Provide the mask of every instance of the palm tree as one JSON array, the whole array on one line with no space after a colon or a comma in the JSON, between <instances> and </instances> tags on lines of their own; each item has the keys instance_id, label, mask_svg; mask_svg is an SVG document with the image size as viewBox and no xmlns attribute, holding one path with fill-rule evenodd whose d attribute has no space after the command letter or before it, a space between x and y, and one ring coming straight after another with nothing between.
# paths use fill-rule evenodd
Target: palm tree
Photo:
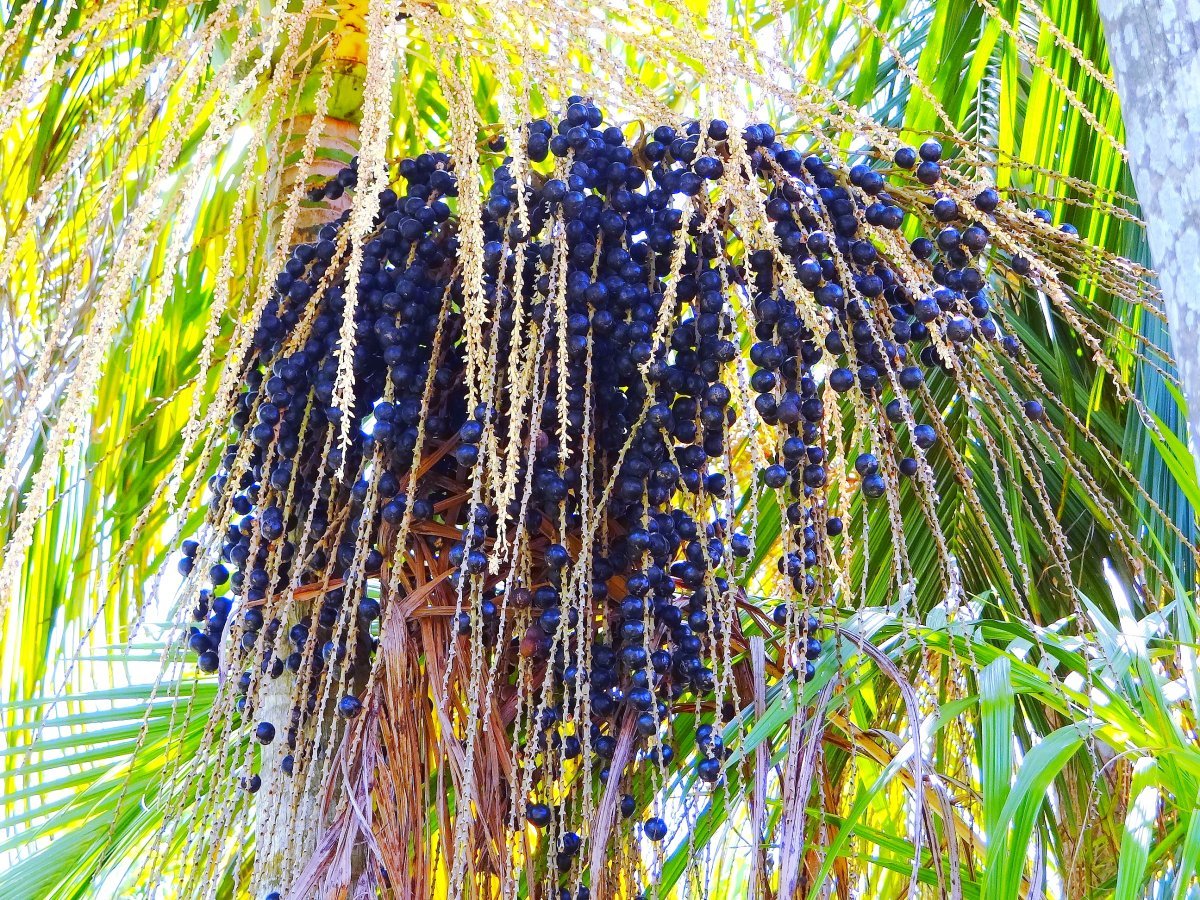
<instances>
[{"instance_id":1,"label":"palm tree","mask_svg":"<svg viewBox=\"0 0 1200 900\"><path fill-rule=\"evenodd\" d=\"M4 626L0 896L560 896L741 896L1188 896L1200 872L1194 656L1197 480L1176 367L1125 150L1123 125L1096 6L1083 1L1005 2L614 4L113 0L90 5L0 1L0 156L4 161L3 298L0 608ZM633 528L601 500L502 547L505 521L479 536L490 556L470 571L472 508L512 493L534 462L534 416L539 370L570 407L534 314L509 336L488 317L522 291L496 267L538 235L527 219L497 233L497 167L540 192L553 174L529 146L528 121L563 114L572 93L596 101L620 125L631 165L650 165L655 127L726 118L736 127L696 135L724 167L698 205L719 237L734 315L734 426L708 470L728 478L715 535L723 549L693 607L715 682L661 698L664 719L638 744L630 704L603 720L542 689L594 650L586 627L557 670L517 593L553 581L567 598L591 591L589 521L606 553ZM934 284L907 242L937 228L932 193L891 160L897 147L940 141L942 198L989 226L983 261L993 317L1017 354L945 349L907 408L896 391L834 393L829 363L816 367L828 483L811 494L818 525L838 511L844 531L821 543L815 588L795 587L786 572L796 500L762 483L785 432L748 400L760 315L751 252L777 254L788 233L765 218L760 173L740 126L764 120L791 146L826 159L829 181L862 192L862 164L882 174L905 224L869 232L904 284ZM329 243L329 283L359 279L369 236L385 225L387 184L419 180L399 161L434 151L448 216L427 253L455 270L430 321L451 322L412 346L461 348L444 381L384 380L421 402L402 484L383 488L383 438L352 436L327 409L355 410L355 302L349 295L289 321L278 288L313 270L292 248ZM236 616L222 614L209 592L244 472L276 477L249 437L280 353L301 351L320 310L333 330L326 401L295 404L325 449L293 448L298 478L268 489L309 514L264 539L263 585L238 582ZM288 570L284 543L303 559L319 498L332 501L326 529L383 509L402 486L413 495L383 527ZM468 411L484 397L479 462L433 420L438 390ZM933 423L937 443L907 482L894 469L918 420ZM854 457L873 448L883 469L883 497L870 501ZM231 623L217 647L192 638L193 609ZM232 668L242 636L265 665ZM615 479L621 468L601 455L580 470ZM432 482L436 508L421 515L415 486ZM540 579L562 542L567 576ZM799 641L820 634L808 674ZM617 566L611 600L634 591ZM570 447L567 427L541 436ZM883 413L894 395L904 424Z\"/></svg>"}]
</instances>

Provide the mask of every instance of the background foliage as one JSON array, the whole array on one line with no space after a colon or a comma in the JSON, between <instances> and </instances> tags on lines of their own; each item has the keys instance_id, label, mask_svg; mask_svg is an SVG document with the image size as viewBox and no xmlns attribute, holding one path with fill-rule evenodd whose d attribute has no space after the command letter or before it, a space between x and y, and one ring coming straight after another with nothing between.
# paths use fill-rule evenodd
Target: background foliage
<instances>
[{"instance_id":1,"label":"background foliage","mask_svg":"<svg viewBox=\"0 0 1200 900\"><path fill-rule=\"evenodd\" d=\"M156 69L219 5L160 0L91 4L1 1L0 236L0 418L5 565L0 721L0 897L77 897L133 894L140 859L159 839L164 798L186 796L189 752L198 747L209 687L186 687L189 715L157 679L163 604L150 604L176 530L191 516L178 487L197 462L173 472L192 410L215 386L219 369L201 370L205 330L227 259L243 274L261 236L252 225L228 227L249 180L269 177L271 161L245 150L260 84L239 99L229 139L209 154L202 138L220 102L207 97L194 131L180 134L181 86ZM908 832L905 683L921 684L926 742L940 776L921 791L971 810L957 840L962 883L950 884L954 860L920 852L921 880L965 897L1066 896L1187 897L1200 861L1200 749L1195 742L1195 507L1200 498L1161 315L1104 289L1104 277L1067 269L1112 360L1162 427L1158 435L1124 404L1080 335L1027 289L1008 284L1019 334L1035 356L1051 395L1098 436L1143 487L1150 501L1054 408L1078 462L1100 480L1159 567L1153 572L1118 571L1106 516L1052 454L1043 473L1069 541L1077 598L1049 589L1019 600L1004 588L1003 565L1054 575L1042 532L987 477L975 479L991 533L1011 536L997 557L955 483L940 485L943 502L964 508L948 533L976 613L971 624L948 628L939 598L922 595L923 626L901 623L887 578L869 583L865 598L841 609L845 627L805 694L857 737L852 746L827 749L828 801L813 851L814 884L834 876L841 895L903 896L915 858ZM842 101L914 139L931 134L988 148L999 188L1074 225L1098 251L1092 264L1102 271L1117 256L1149 268L1148 250L1120 144L1123 134L1097 10L1091 0L878 0L729 3L734 34L791 67L791 90ZM706 7L650 2L633 14L602 6L596 36L665 105L685 116L708 87L683 61L645 55L622 29L647 18L669 25ZM736 813L715 796L694 822L696 856L675 845L664 875L682 894L719 897L747 865ZM181 189L191 173L203 180L202 203L185 204L169 191L151 199L156 252L143 259L112 322L97 305L116 242L142 203L156 165L165 160ZM426 48L414 41L394 104L396 156L445 140L449 113ZM52 451L52 424L97 333L104 334L103 365L72 445L61 459ZM782 691L731 743L744 754L763 742L784 754L792 699ZM52 467L47 509L37 520L29 551L14 559L11 540L47 453ZM946 421L965 455L986 466L974 425L963 408L947 408ZM473 68L475 100L485 122L500 118L487 67ZM789 131L822 128L752 95L747 104ZM916 534L909 548L917 568L936 551ZM867 553L887 556L886 524L879 522ZM234 322L223 317L213 356L226 352ZM180 235L192 250L171 268L170 241ZM184 847L159 851L168 876ZM1097 630L1081 636L1075 628L1085 608ZM846 150L867 150L851 133L836 134ZM223 892L235 893L236 861L230 860ZM220 38L236 44L236 18ZM546 103L566 92L546 84ZM762 549L778 534L760 530ZM836 673L841 690L822 690Z\"/></svg>"}]
</instances>

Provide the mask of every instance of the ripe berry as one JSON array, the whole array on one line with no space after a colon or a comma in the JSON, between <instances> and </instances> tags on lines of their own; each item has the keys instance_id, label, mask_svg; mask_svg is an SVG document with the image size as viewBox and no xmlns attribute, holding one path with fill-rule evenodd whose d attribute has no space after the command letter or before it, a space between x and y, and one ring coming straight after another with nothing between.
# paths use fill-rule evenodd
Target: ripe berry
<instances>
[{"instance_id":1,"label":"ripe berry","mask_svg":"<svg viewBox=\"0 0 1200 900\"><path fill-rule=\"evenodd\" d=\"M974 327L969 319L962 316L954 316L948 322L945 329L947 337L951 340L957 343L962 343L969 339L974 332Z\"/></svg>"},{"instance_id":2,"label":"ripe berry","mask_svg":"<svg viewBox=\"0 0 1200 900\"><path fill-rule=\"evenodd\" d=\"M554 571L563 568L569 561L569 554L565 547L558 544L552 544L545 550L544 559L547 566Z\"/></svg>"},{"instance_id":3,"label":"ripe berry","mask_svg":"<svg viewBox=\"0 0 1200 900\"><path fill-rule=\"evenodd\" d=\"M651 817L646 819L643 825L643 832L648 839L654 842L660 842L666 837L667 831L666 823L660 817Z\"/></svg>"},{"instance_id":4,"label":"ripe berry","mask_svg":"<svg viewBox=\"0 0 1200 900\"><path fill-rule=\"evenodd\" d=\"M829 373L829 384L837 393L845 393L853 387L854 383L854 375L849 369L843 368L836 368Z\"/></svg>"},{"instance_id":5,"label":"ripe berry","mask_svg":"<svg viewBox=\"0 0 1200 900\"><path fill-rule=\"evenodd\" d=\"M861 483L861 491L867 498L876 499L883 496L886 492L886 483L882 476L877 474L874 474L864 477Z\"/></svg>"},{"instance_id":6,"label":"ripe berry","mask_svg":"<svg viewBox=\"0 0 1200 900\"><path fill-rule=\"evenodd\" d=\"M974 205L980 210L986 213L992 213L998 207L1000 199L999 194L994 188L986 188L974 198Z\"/></svg>"},{"instance_id":7,"label":"ripe berry","mask_svg":"<svg viewBox=\"0 0 1200 900\"><path fill-rule=\"evenodd\" d=\"M924 381L924 375L920 368L915 366L907 366L898 372L898 381L900 386L908 390L916 390Z\"/></svg>"},{"instance_id":8,"label":"ripe berry","mask_svg":"<svg viewBox=\"0 0 1200 900\"><path fill-rule=\"evenodd\" d=\"M880 465L877 457L870 453L860 453L855 460L855 468L858 473L863 476L873 475L879 471Z\"/></svg>"},{"instance_id":9,"label":"ripe berry","mask_svg":"<svg viewBox=\"0 0 1200 900\"><path fill-rule=\"evenodd\" d=\"M773 465L766 468L763 472L763 480L767 487L774 489L782 488L787 482L789 477L786 469L780 465Z\"/></svg>"},{"instance_id":10,"label":"ripe berry","mask_svg":"<svg viewBox=\"0 0 1200 900\"><path fill-rule=\"evenodd\" d=\"M936 162L928 161L924 161L919 164L916 171L917 178L922 184L931 185L935 184L940 180L941 174L941 168Z\"/></svg>"},{"instance_id":11,"label":"ripe berry","mask_svg":"<svg viewBox=\"0 0 1200 900\"><path fill-rule=\"evenodd\" d=\"M548 826L552 820L552 811L548 805L540 803L535 803L529 805L526 811L526 819L533 825L538 828L544 828Z\"/></svg>"},{"instance_id":12,"label":"ripe berry","mask_svg":"<svg viewBox=\"0 0 1200 900\"><path fill-rule=\"evenodd\" d=\"M941 159L942 153L942 146L938 141L931 139L921 144L919 150L919 154L922 160L936 163Z\"/></svg>"}]
</instances>

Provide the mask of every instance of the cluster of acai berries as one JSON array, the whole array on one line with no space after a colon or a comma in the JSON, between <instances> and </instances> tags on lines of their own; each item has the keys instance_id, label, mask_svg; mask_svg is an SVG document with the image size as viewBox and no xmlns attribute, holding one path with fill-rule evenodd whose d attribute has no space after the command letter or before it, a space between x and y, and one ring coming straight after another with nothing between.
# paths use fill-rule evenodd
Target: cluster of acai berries
<instances>
[{"instance_id":1,"label":"cluster of acai berries","mask_svg":"<svg viewBox=\"0 0 1200 900\"><path fill-rule=\"evenodd\" d=\"M333 406L347 293L344 215L292 250L257 329L232 427L235 434L210 485L214 528L190 642L202 670L240 672L239 691L286 675L300 684L288 722L257 725L257 740L270 743L279 724L293 754L319 713L323 677L351 687L331 705L353 718L378 642L380 603L363 591L338 588L356 566L364 589L396 555L397 535L423 533L442 567L489 585L452 625L465 644L477 635L502 678L524 664L551 675L537 698L536 746L556 748L556 759L594 758L599 778L628 779L633 766L672 759L672 716L713 697L722 639L742 629L727 598L755 543L729 524L739 489L731 472L732 430L749 417L764 423L777 451L755 478L779 496L786 528L778 564L795 597L771 611L795 642L800 677L813 678L823 566L844 524L827 506L829 483L854 484L869 501L887 494L890 477L913 477L939 431L917 419L926 382L974 342L1001 340L989 306L983 255L998 194L985 188L967 209L941 192L941 148L935 141L896 153L893 167L843 166L786 146L767 123L742 129L737 154L724 121L659 127L635 145L591 103L576 96L557 123L538 119L524 128L524 155L534 166L518 183L511 160L498 155L484 202L482 255L490 358L508 360L514 342L541 339L543 380L532 417L514 434L505 395L470 409L456 173L447 154L429 152L399 164L400 185L382 191L374 230L362 247L353 317L353 409ZM835 480L826 446L829 390L861 393L860 409L877 410L894 431L894 466L865 450ZM500 448L516 441L533 449L517 471L518 498L503 510L465 499L488 459L489 435ZM747 253L721 209L723 179L754 183L764 199L761 246ZM564 595L581 552L583 512L603 500L604 525L588 549L591 615ZM490 573L490 548L519 522L526 531L531 560L521 573ZM696 775L706 783L721 780L725 751L714 725L704 724L696 744ZM263 612L293 582L310 598L282 621ZM314 203L357 188L354 164L310 195ZM613 768L618 734L631 719L641 749ZM571 830L559 835L560 866L569 870L581 840ZM533 826L556 827L549 800L526 807ZM907 242L898 230L914 217L933 235ZM667 836L664 820L650 816L642 832L653 841ZM180 568L190 574L202 548L188 540ZM441 452L440 459L413 481L414 462ZM638 811L631 792L619 805L626 817ZM352 438L343 452L339 436L346 416Z\"/></svg>"}]
</instances>

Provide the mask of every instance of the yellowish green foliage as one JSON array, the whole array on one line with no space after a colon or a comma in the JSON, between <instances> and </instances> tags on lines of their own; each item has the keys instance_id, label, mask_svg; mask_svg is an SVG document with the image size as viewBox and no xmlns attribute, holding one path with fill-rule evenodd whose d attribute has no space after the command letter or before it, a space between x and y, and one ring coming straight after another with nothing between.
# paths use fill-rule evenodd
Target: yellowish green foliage
<instances>
[{"instance_id":1,"label":"yellowish green foliage","mask_svg":"<svg viewBox=\"0 0 1200 900\"><path fill-rule=\"evenodd\" d=\"M769 118L810 146L865 152L936 133L959 154L963 184L992 181L1021 207L1043 207L1079 228L1085 249L1042 248L1061 272L1077 321L1016 282L1003 284L1011 324L1064 411L1063 446L1044 451L1038 472L1070 552L1070 585L1055 570L1047 533L1014 478L992 478L993 464L1018 469L1021 453L1005 443L1003 426L1019 409L989 408L977 419L948 392L939 397L949 435L974 475L978 509L949 472L938 485L948 550L959 561L971 617L948 622L932 581L915 618L898 608L887 513L876 509L849 565L863 577L862 595L829 611L850 637L830 641L817 679L803 690L829 728L804 849L810 884L834 883L843 896L903 896L915 868L928 896L1095 896L1189 896L1200 863L1200 750L1195 743L1195 506L1200 496L1132 183L1097 12L1091 0L862 0L730 3L359 3L135 0L0 2L0 491L7 514L0 521L0 897L131 897L157 882L169 895L210 824L189 780L215 691L181 658L159 667L172 598L159 582L177 538L201 521L199 489L223 443L222 378L286 243L290 213L303 228L307 201L288 196L285 172L303 165L308 115L379 133L378 152L389 161L432 145L464 153L491 122L507 131L578 89L618 111L631 130L682 117ZM661 891L692 896L742 896L749 862L741 833L747 813L733 788L694 813L693 836L663 860ZM794 734L795 692L773 690L763 711L747 710L728 732L737 759L767 747L780 762ZM252 821L240 807L228 843L215 843L208 889L242 897L252 860ZM909 757L917 685L929 779L922 785L941 841L914 851ZM938 570L939 549L913 491L900 497L909 558L916 572ZM772 594L779 510L760 508L754 592ZM1135 535L1148 566L1135 572L1115 524ZM344 153L318 134L313 175ZM1012 591L1010 572L1031 571L1029 590ZM681 768L667 794L694 778Z\"/></svg>"}]
</instances>

